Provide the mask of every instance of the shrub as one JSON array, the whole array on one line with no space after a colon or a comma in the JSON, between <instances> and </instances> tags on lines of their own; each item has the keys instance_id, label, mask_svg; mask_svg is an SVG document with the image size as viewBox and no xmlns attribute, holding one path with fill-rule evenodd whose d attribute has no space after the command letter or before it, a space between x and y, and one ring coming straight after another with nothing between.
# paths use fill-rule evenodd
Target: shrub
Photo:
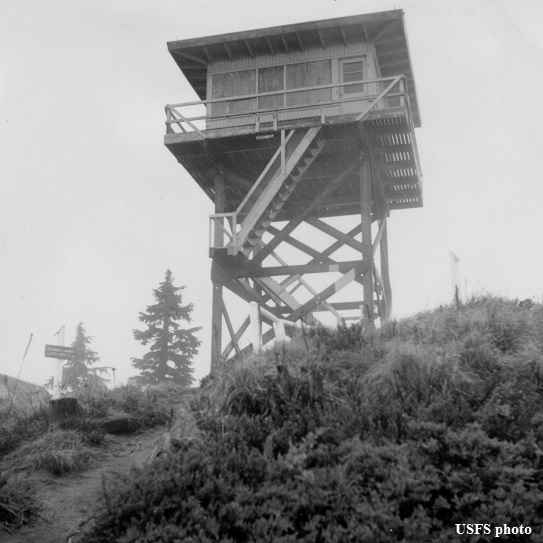
<instances>
[{"instance_id":1,"label":"shrub","mask_svg":"<svg viewBox=\"0 0 543 543\"><path fill-rule=\"evenodd\" d=\"M0 531L4 531L8 533L12 533L11 528L16 528L25 523L28 518L35 509L35 494L31 483L27 481L21 480L17 477L12 475L8 476L5 472L0 472Z\"/></svg>"},{"instance_id":2,"label":"shrub","mask_svg":"<svg viewBox=\"0 0 543 543\"><path fill-rule=\"evenodd\" d=\"M539 305L491 298L477 298L459 310L447 307L395 323L371 334L356 327L313 331L274 350L229 364L220 376L207 379L191 404L198 429L198 439L173 441L157 460L108 486L95 525L82 537L85 543L113 541L170 542L178 541L345 542L450 541L454 524L480 519L492 524L531 525L533 541L543 538L543 482L540 476L543 441L543 312Z\"/></svg>"}]
</instances>

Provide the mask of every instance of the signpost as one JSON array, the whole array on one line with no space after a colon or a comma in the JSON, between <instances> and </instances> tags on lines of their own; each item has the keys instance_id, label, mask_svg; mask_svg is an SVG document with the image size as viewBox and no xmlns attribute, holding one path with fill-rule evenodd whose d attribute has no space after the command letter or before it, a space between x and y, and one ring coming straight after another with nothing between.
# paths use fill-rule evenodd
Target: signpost
<instances>
[{"instance_id":1,"label":"signpost","mask_svg":"<svg viewBox=\"0 0 543 543\"><path fill-rule=\"evenodd\" d=\"M74 355L74 349L69 347L64 347L65 325L63 325L54 335L58 344L54 345L45 345L45 357L57 359L55 375L54 374L53 393L53 399L59 399L61 395L60 392L60 387L62 380L63 364L63 360L69 359L73 359Z\"/></svg>"},{"instance_id":2,"label":"signpost","mask_svg":"<svg viewBox=\"0 0 543 543\"><path fill-rule=\"evenodd\" d=\"M53 399L49 402L50 410L50 420L54 423L66 418L79 415L79 410L78 403L76 398L61 398L61 386L63 375L63 370L64 360L73 360L75 357L75 349L72 347L64 347L65 331L65 324L53 336L57 344L45 344L45 358L52 358L56 359L56 370L54 375L53 390Z\"/></svg>"},{"instance_id":3,"label":"signpost","mask_svg":"<svg viewBox=\"0 0 543 543\"><path fill-rule=\"evenodd\" d=\"M51 358L62 359L68 359L70 360L74 358L74 347L68 347L57 345L49 345L45 344L45 357Z\"/></svg>"}]
</instances>

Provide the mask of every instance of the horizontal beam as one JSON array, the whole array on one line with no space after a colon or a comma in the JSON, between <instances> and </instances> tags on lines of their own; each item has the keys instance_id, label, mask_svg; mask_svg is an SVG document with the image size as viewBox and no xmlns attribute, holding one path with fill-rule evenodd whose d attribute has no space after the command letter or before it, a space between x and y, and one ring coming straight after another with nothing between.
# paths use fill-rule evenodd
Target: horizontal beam
<instances>
[{"instance_id":1,"label":"horizontal beam","mask_svg":"<svg viewBox=\"0 0 543 543\"><path fill-rule=\"evenodd\" d=\"M344 273L360 263L360 259L355 261L351 261L332 263L311 263L299 265L272 266L264 267L253 266L249 265L243 268L225 270L227 274L234 278L250 278L261 277L284 276L289 275L337 272Z\"/></svg>"},{"instance_id":2,"label":"horizontal beam","mask_svg":"<svg viewBox=\"0 0 543 543\"><path fill-rule=\"evenodd\" d=\"M330 303L334 309L339 310L337 311L346 310L359 310L361 306L364 306L364 302L361 300L362 301L342 302Z\"/></svg>"}]
</instances>

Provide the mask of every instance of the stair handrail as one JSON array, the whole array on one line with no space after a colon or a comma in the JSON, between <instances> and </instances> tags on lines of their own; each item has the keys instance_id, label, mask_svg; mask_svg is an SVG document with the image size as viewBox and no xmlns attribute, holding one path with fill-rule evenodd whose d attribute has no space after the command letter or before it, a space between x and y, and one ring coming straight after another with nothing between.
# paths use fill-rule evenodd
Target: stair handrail
<instances>
[{"instance_id":1,"label":"stair handrail","mask_svg":"<svg viewBox=\"0 0 543 543\"><path fill-rule=\"evenodd\" d=\"M273 173L267 184L263 189L258 198L263 200L268 205L272 202L273 198L300 159L303 153L311 144L320 130L320 127L311 127L307 129L300 129L293 131L301 137L286 160L288 167L288 173L279 170L279 174ZM245 242L250 231L262 215L264 208L257 208L258 200L247 214L240 225L240 231L236 234L235 247L236 253ZM288 143L286 140L280 147L281 155L287 147ZM275 187L275 192L270 192L270 187ZM308 139L305 146L301 147L301 144ZM276 159L269 162L276 162Z\"/></svg>"},{"instance_id":2,"label":"stair handrail","mask_svg":"<svg viewBox=\"0 0 543 543\"><path fill-rule=\"evenodd\" d=\"M275 162L280 156L283 145L280 145L262 172L245 197L235 211L236 215L241 215L243 208L247 203L254 193L260 186L265 176ZM286 147L287 143L295 133L295 130L291 130L285 139L284 146Z\"/></svg>"}]
</instances>

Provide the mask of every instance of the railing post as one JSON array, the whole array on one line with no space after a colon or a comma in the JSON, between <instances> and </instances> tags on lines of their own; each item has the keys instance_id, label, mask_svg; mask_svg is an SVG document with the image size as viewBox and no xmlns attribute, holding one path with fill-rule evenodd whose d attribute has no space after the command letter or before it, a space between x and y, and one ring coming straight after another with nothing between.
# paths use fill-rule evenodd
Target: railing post
<instances>
[{"instance_id":1,"label":"railing post","mask_svg":"<svg viewBox=\"0 0 543 543\"><path fill-rule=\"evenodd\" d=\"M165 107L166 117L166 134L170 134L174 133L171 124L172 117L170 108L167 106Z\"/></svg>"}]
</instances>

